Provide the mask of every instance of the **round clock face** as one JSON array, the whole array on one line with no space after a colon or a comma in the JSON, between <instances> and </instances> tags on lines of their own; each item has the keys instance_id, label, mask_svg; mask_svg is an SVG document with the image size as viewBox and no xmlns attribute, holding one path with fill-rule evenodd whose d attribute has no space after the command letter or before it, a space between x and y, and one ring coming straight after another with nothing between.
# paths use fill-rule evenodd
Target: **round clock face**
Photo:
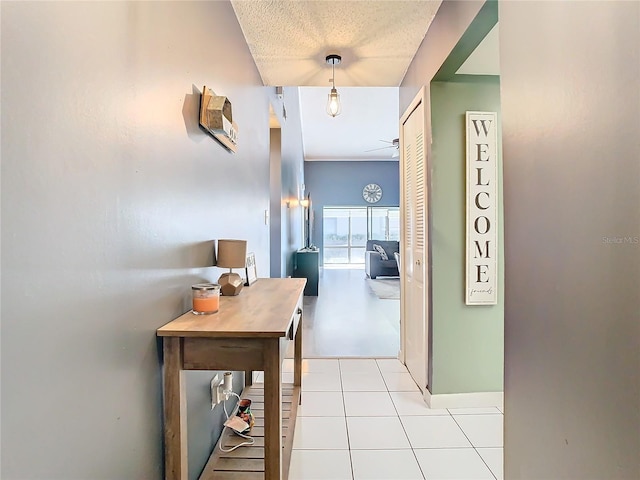
<instances>
[{"instance_id":1,"label":"round clock face","mask_svg":"<svg viewBox=\"0 0 640 480\"><path fill-rule=\"evenodd\" d=\"M372 183L365 186L363 190L363 196L364 200L370 203L375 203L379 201L382 197L382 190L380 186L374 183Z\"/></svg>"}]
</instances>

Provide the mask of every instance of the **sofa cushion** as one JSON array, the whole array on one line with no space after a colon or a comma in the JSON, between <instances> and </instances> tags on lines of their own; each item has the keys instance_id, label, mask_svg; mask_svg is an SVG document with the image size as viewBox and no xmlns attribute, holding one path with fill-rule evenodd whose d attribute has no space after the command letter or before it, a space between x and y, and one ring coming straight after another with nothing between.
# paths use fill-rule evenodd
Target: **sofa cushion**
<instances>
[{"instance_id":1,"label":"sofa cushion","mask_svg":"<svg viewBox=\"0 0 640 480\"><path fill-rule=\"evenodd\" d=\"M383 247L377 244L373 244L373 249L380 254L381 258L382 261L386 261L390 259L389 258Z\"/></svg>"},{"instance_id":2,"label":"sofa cushion","mask_svg":"<svg viewBox=\"0 0 640 480\"><path fill-rule=\"evenodd\" d=\"M367 240L366 246L366 250L371 251L375 251L372 245L376 244L382 247L387 255L388 259L394 259L394 252L399 252L399 242L397 241L377 240Z\"/></svg>"},{"instance_id":3,"label":"sofa cushion","mask_svg":"<svg viewBox=\"0 0 640 480\"><path fill-rule=\"evenodd\" d=\"M397 268L397 264L395 260L396 259L390 259L388 260L382 260L380 263L380 265L384 268L390 268L395 269Z\"/></svg>"}]
</instances>

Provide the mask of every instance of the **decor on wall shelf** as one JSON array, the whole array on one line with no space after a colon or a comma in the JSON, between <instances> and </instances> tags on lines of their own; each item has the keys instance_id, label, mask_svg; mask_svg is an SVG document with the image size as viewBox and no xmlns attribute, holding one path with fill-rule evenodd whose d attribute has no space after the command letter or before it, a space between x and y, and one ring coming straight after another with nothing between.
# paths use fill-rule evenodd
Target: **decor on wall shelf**
<instances>
[{"instance_id":1,"label":"decor on wall shelf","mask_svg":"<svg viewBox=\"0 0 640 480\"><path fill-rule=\"evenodd\" d=\"M238 128L232 117L232 111L231 104L226 96L218 96L204 85L201 97L200 116L200 125L222 144L226 148L231 152L235 153L237 148L237 134Z\"/></svg>"},{"instance_id":2,"label":"decor on wall shelf","mask_svg":"<svg viewBox=\"0 0 640 480\"><path fill-rule=\"evenodd\" d=\"M250 286L257 281L257 267L255 258L255 254L252 252L247 255L246 259L245 270L246 279L244 285L245 286Z\"/></svg>"},{"instance_id":3,"label":"decor on wall shelf","mask_svg":"<svg viewBox=\"0 0 640 480\"><path fill-rule=\"evenodd\" d=\"M331 54L326 57L326 63L332 66L332 86L329 96L328 94L327 112L330 116L335 117L340 114L341 110L340 100L339 95L335 87L335 65L341 64L341 56L336 54Z\"/></svg>"},{"instance_id":4,"label":"decor on wall shelf","mask_svg":"<svg viewBox=\"0 0 640 480\"><path fill-rule=\"evenodd\" d=\"M497 305L498 274L497 247L498 237L497 221L498 215L498 159L497 112L480 112L466 111L466 175L467 179L466 206L466 273L465 300L467 305Z\"/></svg>"},{"instance_id":5,"label":"decor on wall shelf","mask_svg":"<svg viewBox=\"0 0 640 480\"><path fill-rule=\"evenodd\" d=\"M222 295L229 296L238 295L243 287L244 281L239 274L231 272L233 268L245 268L247 254L246 250L247 240L242 240L220 239L218 242L217 266L223 268L229 268L229 272L222 274L218 281Z\"/></svg>"}]
</instances>

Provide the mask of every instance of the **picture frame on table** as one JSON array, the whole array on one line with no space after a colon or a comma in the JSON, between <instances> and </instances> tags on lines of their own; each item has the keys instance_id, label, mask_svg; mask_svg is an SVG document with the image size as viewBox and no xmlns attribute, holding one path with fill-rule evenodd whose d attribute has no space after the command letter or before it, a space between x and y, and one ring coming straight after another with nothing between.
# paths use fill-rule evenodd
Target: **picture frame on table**
<instances>
[{"instance_id":1,"label":"picture frame on table","mask_svg":"<svg viewBox=\"0 0 640 480\"><path fill-rule=\"evenodd\" d=\"M244 286L249 286L257 281L257 265L256 267L255 253L251 252L247 254L245 270L245 281Z\"/></svg>"}]
</instances>

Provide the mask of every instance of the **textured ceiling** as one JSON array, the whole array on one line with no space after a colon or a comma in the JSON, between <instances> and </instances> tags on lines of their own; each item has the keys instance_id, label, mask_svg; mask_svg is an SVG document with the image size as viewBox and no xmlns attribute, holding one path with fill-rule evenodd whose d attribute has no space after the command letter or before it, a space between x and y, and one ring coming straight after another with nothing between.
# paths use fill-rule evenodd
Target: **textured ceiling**
<instances>
[{"instance_id":1,"label":"textured ceiling","mask_svg":"<svg viewBox=\"0 0 640 480\"><path fill-rule=\"evenodd\" d=\"M274 86L327 86L330 82L332 68L325 63L326 55L337 52L344 60L336 69L336 86L399 86L402 79L442 0L378 0L360 1L232 0L233 7L264 84Z\"/></svg>"}]
</instances>

